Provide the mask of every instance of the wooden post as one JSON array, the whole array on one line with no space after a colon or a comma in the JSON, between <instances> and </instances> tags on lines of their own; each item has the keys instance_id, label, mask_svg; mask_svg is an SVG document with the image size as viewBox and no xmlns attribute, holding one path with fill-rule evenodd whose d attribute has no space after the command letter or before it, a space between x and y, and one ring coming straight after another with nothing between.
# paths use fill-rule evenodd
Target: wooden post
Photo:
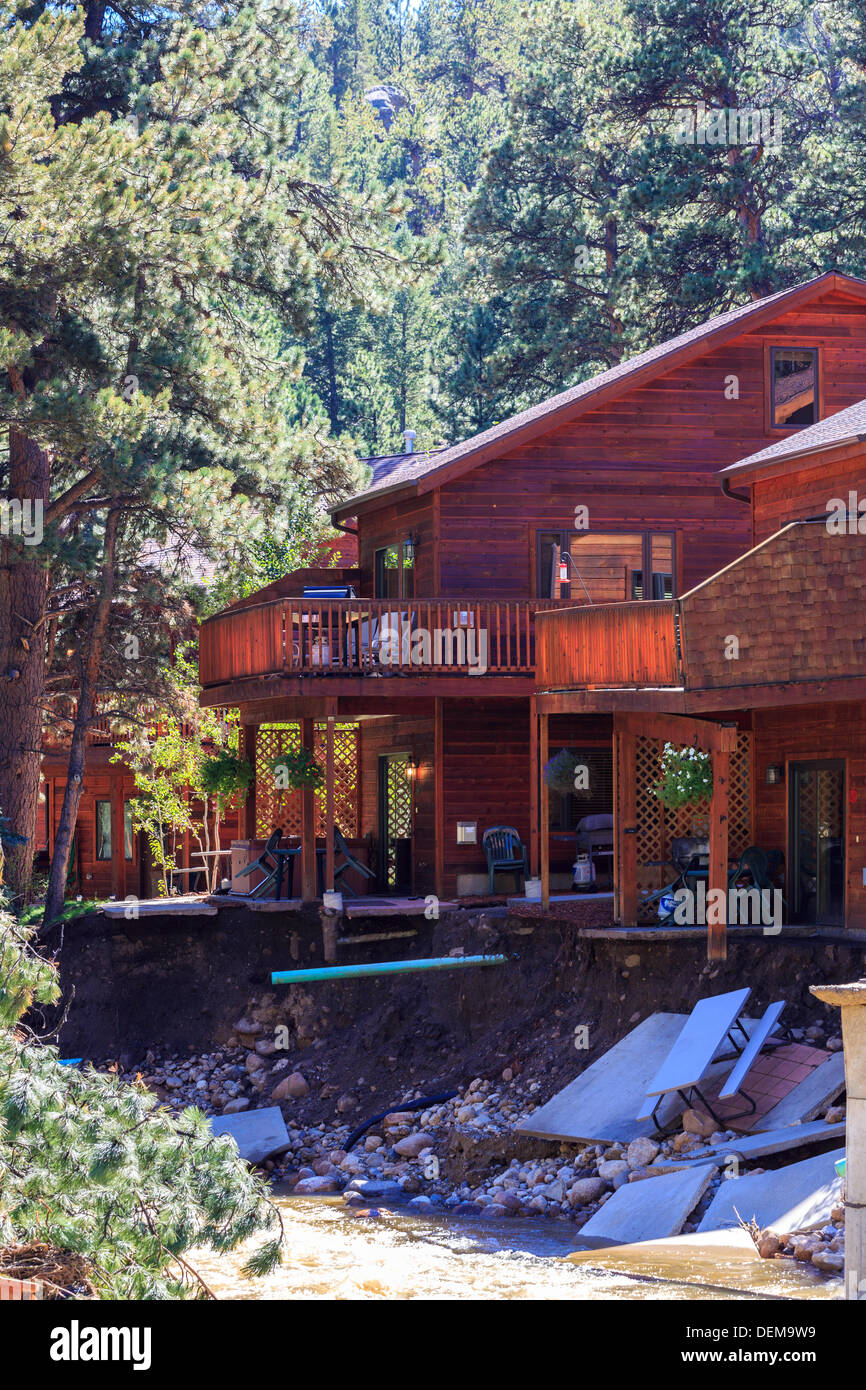
<instances>
[{"instance_id":1,"label":"wooden post","mask_svg":"<svg viewBox=\"0 0 866 1390\"><path fill-rule=\"evenodd\" d=\"M302 900L306 902L314 902L317 896L316 854L316 816L315 795L312 787L304 787L301 792L302 848L301 860ZM302 746L312 754L314 750L314 720L305 717L301 722Z\"/></svg>"},{"instance_id":2,"label":"wooden post","mask_svg":"<svg viewBox=\"0 0 866 1390\"><path fill-rule=\"evenodd\" d=\"M112 861L111 865L112 891L116 898L125 898L125 852L122 783L119 769L115 769L116 773L112 778L111 791Z\"/></svg>"},{"instance_id":3,"label":"wooden post","mask_svg":"<svg viewBox=\"0 0 866 1390\"><path fill-rule=\"evenodd\" d=\"M441 900L445 895L445 847L444 780L443 763L444 753L443 702L441 697L436 697L434 703L434 861L435 894Z\"/></svg>"},{"instance_id":4,"label":"wooden post","mask_svg":"<svg viewBox=\"0 0 866 1390\"><path fill-rule=\"evenodd\" d=\"M616 806L618 813L615 836L617 846L616 861L618 877L617 897L623 926L637 926L638 912L637 851L636 734L619 730L616 762L617 782Z\"/></svg>"},{"instance_id":5,"label":"wooden post","mask_svg":"<svg viewBox=\"0 0 866 1390\"><path fill-rule=\"evenodd\" d=\"M256 836L256 750L259 726L255 724L242 724L240 729L239 752L240 756L250 761L253 768L253 777L248 788L246 796L240 809L239 822L240 839L254 840Z\"/></svg>"},{"instance_id":6,"label":"wooden post","mask_svg":"<svg viewBox=\"0 0 866 1390\"><path fill-rule=\"evenodd\" d=\"M539 793L540 799L540 823L541 897L542 911L547 911L549 904L550 861L549 848L549 792L545 783L540 781ZM549 716L544 712L540 717L540 766L544 769L548 760L548 726Z\"/></svg>"},{"instance_id":7,"label":"wooden post","mask_svg":"<svg viewBox=\"0 0 866 1390\"><path fill-rule=\"evenodd\" d=\"M326 810L325 823L326 845L325 870L325 887L330 891L334 891L334 790L335 775L334 762L334 717L328 717L326 724Z\"/></svg>"},{"instance_id":8,"label":"wooden post","mask_svg":"<svg viewBox=\"0 0 866 1390\"><path fill-rule=\"evenodd\" d=\"M537 698L533 695L530 699L530 755L529 766L530 788L530 877L539 877L539 788L540 778L538 728Z\"/></svg>"},{"instance_id":9,"label":"wooden post","mask_svg":"<svg viewBox=\"0 0 866 1390\"><path fill-rule=\"evenodd\" d=\"M728 816L730 752L716 750L711 754L713 774L713 790L710 810L707 927L708 932L707 955L709 961L722 961L726 959L728 844ZM709 898L713 889L721 890L721 901L710 906Z\"/></svg>"}]
</instances>

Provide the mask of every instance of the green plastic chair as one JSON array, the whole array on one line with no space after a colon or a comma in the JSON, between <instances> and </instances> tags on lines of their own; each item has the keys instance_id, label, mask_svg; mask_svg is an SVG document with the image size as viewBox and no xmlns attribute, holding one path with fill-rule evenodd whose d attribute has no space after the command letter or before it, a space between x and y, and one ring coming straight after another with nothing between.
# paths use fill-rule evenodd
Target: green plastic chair
<instances>
[{"instance_id":1,"label":"green plastic chair","mask_svg":"<svg viewBox=\"0 0 866 1390\"><path fill-rule=\"evenodd\" d=\"M491 896L495 895L495 873L500 872L514 873L516 890L519 891L521 873L525 881L528 874L527 853L518 833L512 826L494 826L483 832L482 845L486 856L489 875Z\"/></svg>"}]
</instances>

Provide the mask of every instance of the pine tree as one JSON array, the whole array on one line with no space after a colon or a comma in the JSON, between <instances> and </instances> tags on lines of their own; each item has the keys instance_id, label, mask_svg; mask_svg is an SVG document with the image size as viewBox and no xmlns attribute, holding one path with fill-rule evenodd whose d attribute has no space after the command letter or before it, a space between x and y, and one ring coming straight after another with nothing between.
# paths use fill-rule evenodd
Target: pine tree
<instances>
[{"instance_id":1,"label":"pine tree","mask_svg":"<svg viewBox=\"0 0 866 1390\"><path fill-rule=\"evenodd\" d=\"M36 814L47 635L54 577L78 566L77 576L58 585L61 622L72 605L112 604L119 588L113 552L135 516L135 535L165 538L178 529L213 556L267 525L268 514L313 477L325 501L352 486L355 466L347 448L324 439L319 423L291 424L286 399L301 365L297 352L271 356L262 340L259 315L266 308L295 342L310 329L317 287L359 302L380 269L397 261L376 246L390 232L390 217L374 192L349 197L338 180L316 181L303 158L284 155L304 65L281 28L276 39L257 16L242 15L217 35L182 24L161 42L157 80L139 85L135 121L112 121L105 112L57 125L51 105L59 74L75 72L82 31L78 18L47 10L34 23L10 25L0 75L0 215L6 228L4 276L0 282L0 407L9 442L6 482L13 503L42 509L44 534L39 545L5 526L0 583L0 802L16 830L32 839ZM84 699L96 694L104 633L99 619L88 640L97 657ZM10 882L25 892L30 854L26 848L10 856ZM71 783L69 815L74 822L76 783Z\"/></svg>"},{"instance_id":2,"label":"pine tree","mask_svg":"<svg viewBox=\"0 0 866 1390\"><path fill-rule=\"evenodd\" d=\"M245 1166L228 1136L215 1137L202 1111L190 1108L173 1119L145 1087L85 1068L59 1066L57 1048L40 1041L23 1022L31 1004L51 1005L60 996L55 967L33 951L29 931L4 912L0 912L0 1246L38 1242L85 1258L89 1279L100 1298L131 1300L203 1297L209 1292L185 1256L195 1246L226 1252L261 1231L268 1237L246 1264L249 1274L266 1274L280 1263L282 1240L278 1210L268 1202L265 1184Z\"/></svg>"}]
</instances>

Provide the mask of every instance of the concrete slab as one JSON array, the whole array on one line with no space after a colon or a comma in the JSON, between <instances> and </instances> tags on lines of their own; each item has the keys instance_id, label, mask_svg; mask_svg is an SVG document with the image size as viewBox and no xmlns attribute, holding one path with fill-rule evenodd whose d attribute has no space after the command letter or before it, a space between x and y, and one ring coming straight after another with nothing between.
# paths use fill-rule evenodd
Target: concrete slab
<instances>
[{"instance_id":1,"label":"concrete slab","mask_svg":"<svg viewBox=\"0 0 866 1390\"><path fill-rule=\"evenodd\" d=\"M754 1220L761 1229L768 1228L778 1234L821 1226L830 1220L830 1211L840 1200L843 1182L835 1173L835 1162L846 1153L844 1148L771 1171L723 1181L698 1229L702 1232L730 1228L741 1219L746 1222Z\"/></svg>"},{"instance_id":2,"label":"concrete slab","mask_svg":"<svg viewBox=\"0 0 866 1390\"><path fill-rule=\"evenodd\" d=\"M517 1126L517 1131L545 1138L594 1142L629 1142L635 1138L655 1134L655 1125L635 1118L646 1092L647 1085L683 1028L687 1014L657 1013L642 1022L603 1055L592 1063L571 1083ZM670 1120L684 1108L678 1097L665 1100L661 1112L664 1122Z\"/></svg>"},{"instance_id":3,"label":"concrete slab","mask_svg":"<svg viewBox=\"0 0 866 1390\"><path fill-rule=\"evenodd\" d=\"M230 907L243 906L260 913L300 912L304 905L301 899L251 899L241 894L226 893L211 895L207 901L214 906L215 911L222 907Z\"/></svg>"},{"instance_id":4,"label":"concrete slab","mask_svg":"<svg viewBox=\"0 0 866 1390\"><path fill-rule=\"evenodd\" d=\"M157 916L217 916L217 910L207 898L198 896L194 897L185 895L171 898L119 900L114 902L107 902L102 905L103 914L109 918L133 920L144 917Z\"/></svg>"},{"instance_id":5,"label":"concrete slab","mask_svg":"<svg viewBox=\"0 0 866 1390\"><path fill-rule=\"evenodd\" d=\"M632 1268L635 1263L645 1257L652 1260L672 1258L683 1259L704 1256L709 1265L724 1257L747 1263L760 1262L761 1258L750 1235L740 1227L703 1233L698 1232L620 1245L611 1245L598 1249L575 1251L566 1258L573 1263Z\"/></svg>"},{"instance_id":6,"label":"concrete slab","mask_svg":"<svg viewBox=\"0 0 866 1390\"><path fill-rule=\"evenodd\" d=\"M677 1235L705 1191L716 1171L713 1165L695 1165L694 1169L667 1174L651 1181L647 1180L622 1185L581 1229L581 1237L613 1239L619 1243L634 1243Z\"/></svg>"},{"instance_id":7,"label":"concrete slab","mask_svg":"<svg viewBox=\"0 0 866 1390\"><path fill-rule=\"evenodd\" d=\"M761 1130L766 1131L780 1129L793 1124L802 1124L814 1119L839 1096L845 1085L844 1059L843 1052L831 1056L794 1087L775 1107L766 1113L761 1121Z\"/></svg>"},{"instance_id":8,"label":"concrete slab","mask_svg":"<svg viewBox=\"0 0 866 1390\"><path fill-rule=\"evenodd\" d=\"M234 1141L242 1158L251 1163L258 1163L289 1146L289 1136L279 1107L269 1107L256 1110L210 1118L211 1129L215 1135L228 1134Z\"/></svg>"},{"instance_id":9,"label":"concrete slab","mask_svg":"<svg viewBox=\"0 0 866 1390\"><path fill-rule=\"evenodd\" d=\"M653 1167L670 1171L692 1166L696 1163L712 1161L722 1165L729 1154L735 1154L750 1162L768 1155L779 1153L824 1141L843 1139L845 1135L845 1122L829 1125L822 1120L803 1125L792 1125L780 1130L740 1137L695 1153L694 1157L688 1155L675 1159L669 1159L654 1163Z\"/></svg>"}]
</instances>

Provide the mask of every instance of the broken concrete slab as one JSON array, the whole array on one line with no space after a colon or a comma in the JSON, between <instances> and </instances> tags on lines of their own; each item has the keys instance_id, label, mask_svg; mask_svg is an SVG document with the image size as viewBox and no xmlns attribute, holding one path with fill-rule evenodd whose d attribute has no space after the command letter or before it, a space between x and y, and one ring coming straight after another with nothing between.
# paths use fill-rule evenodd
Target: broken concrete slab
<instances>
[{"instance_id":1,"label":"broken concrete slab","mask_svg":"<svg viewBox=\"0 0 866 1390\"><path fill-rule=\"evenodd\" d=\"M813 1120L839 1096L845 1086L844 1055L840 1052L831 1056L801 1081L774 1107L762 1117L760 1125L762 1132L780 1129L788 1125L801 1124Z\"/></svg>"},{"instance_id":2,"label":"broken concrete slab","mask_svg":"<svg viewBox=\"0 0 866 1390\"><path fill-rule=\"evenodd\" d=\"M645 1095L648 1084L683 1028L687 1014L655 1013L642 1022L603 1055L593 1062L572 1082L517 1126L517 1131L545 1138L571 1141L627 1143L638 1137L654 1135L655 1125L635 1118ZM678 1097L665 1100L660 1114L666 1123L684 1108Z\"/></svg>"},{"instance_id":3,"label":"broken concrete slab","mask_svg":"<svg viewBox=\"0 0 866 1390\"><path fill-rule=\"evenodd\" d=\"M830 1125L821 1120L802 1125L791 1125L781 1129L736 1138L703 1150L674 1159L657 1160L652 1166L669 1171L690 1167L699 1162L715 1162L722 1165L730 1154L735 1154L750 1162L765 1156L821 1142L844 1138L845 1132L845 1121Z\"/></svg>"},{"instance_id":4,"label":"broken concrete slab","mask_svg":"<svg viewBox=\"0 0 866 1390\"><path fill-rule=\"evenodd\" d=\"M840 1202L843 1182L835 1173L835 1162L846 1153L843 1148L775 1170L723 1181L698 1229L702 1232L733 1227L741 1219L746 1222L755 1221L761 1229L768 1229L777 1234L809 1229L826 1224L830 1219L831 1209Z\"/></svg>"},{"instance_id":5,"label":"broken concrete slab","mask_svg":"<svg viewBox=\"0 0 866 1390\"><path fill-rule=\"evenodd\" d=\"M281 1111L278 1107L268 1107L236 1114L213 1117L210 1122L214 1135L228 1134L234 1141L242 1158L251 1163L260 1163L272 1155L283 1151L289 1146L289 1138Z\"/></svg>"},{"instance_id":6,"label":"broken concrete slab","mask_svg":"<svg viewBox=\"0 0 866 1390\"><path fill-rule=\"evenodd\" d=\"M607 1245L601 1248L575 1251L566 1258L573 1263L600 1265L613 1268L621 1267L632 1269L644 1258L654 1263L660 1259L688 1259L704 1257L707 1264L712 1266L720 1259L728 1258L747 1263L760 1262L761 1258L751 1236L739 1226L701 1234L697 1232L625 1244ZM578 1240L584 1236L580 1231Z\"/></svg>"},{"instance_id":7,"label":"broken concrete slab","mask_svg":"<svg viewBox=\"0 0 866 1390\"><path fill-rule=\"evenodd\" d=\"M138 899L132 898L106 902L101 905L101 911L107 918L133 920L143 917L158 916L216 916L218 910L209 900L201 897L179 896L157 899Z\"/></svg>"},{"instance_id":8,"label":"broken concrete slab","mask_svg":"<svg viewBox=\"0 0 866 1390\"><path fill-rule=\"evenodd\" d=\"M717 1170L710 1164L663 1175L654 1180L625 1184L617 1190L581 1229L581 1237L607 1238L621 1244L646 1241L677 1235L705 1191Z\"/></svg>"}]
</instances>

